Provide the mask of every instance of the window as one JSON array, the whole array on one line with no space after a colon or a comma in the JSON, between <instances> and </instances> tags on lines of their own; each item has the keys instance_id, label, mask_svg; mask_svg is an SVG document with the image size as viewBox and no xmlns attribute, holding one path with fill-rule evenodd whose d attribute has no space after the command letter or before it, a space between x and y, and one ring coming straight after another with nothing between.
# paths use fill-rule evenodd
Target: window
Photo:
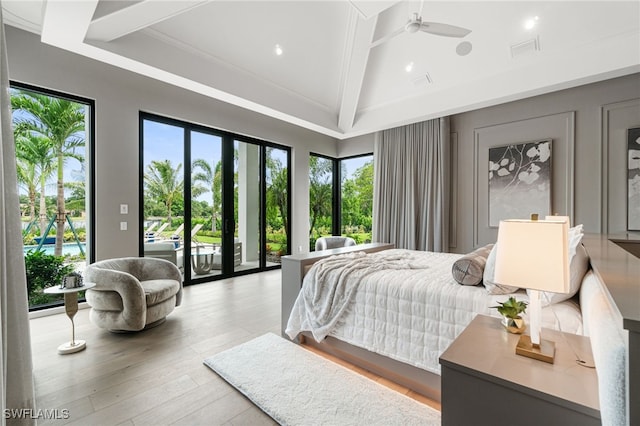
<instances>
[{"instance_id":1,"label":"window","mask_svg":"<svg viewBox=\"0 0 640 426\"><path fill-rule=\"evenodd\" d=\"M315 250L315 242L320 236L339 235L348 236L352 238L359 244L371 241L373 202L373 155L358 156L341 159L334 159L313 154L310 157L309 184L310 214L310 251Z\"/></svg>"},{"instance_id":2,"label":"window","mask_svg":"<svg viewBox=\"0 0 640 426\"><path fill-rule=\"evenodd\" d=\"M279 266L281 256L288 253L289 217L289 186L290 152L289 148L206 127L141 112L141 181L143 206L141 252L148 256L166 256L167 243L176 256L174 260L184 273L185 284L197 283L248 272L255 272Z\"/></svg>"},{"instance_id":3,"label":"window","mask_svg":"<svg viewBox=\"0 0 640 426\"><path fill-rule=\"evenodd\" d=\"M13 112L13 121L20 202L23 230L23 237L29 304L31 310L44 308L61 304L63 295L51 295L43 293L44 288L61 282L66 273L83 271L88 256L92 260L93 247L88 241L92 224L88 202L91 198L93 177L90 156L92 145L93 105L92 101L12 82L10 93Z\"/></svg>"},{"instance_id":4,"label":"window","mask_svg":"<svg viewBox=\"0 0 640 426\"><path fill-rule=\"evenodd\" d=\"M340 213L341 235L351 237L359 244L371 241L373 202L373 155L341 159L341 194Z\"/></svg>"},{"instance_id":5,"label":"window","mask_svg":"<svg viewBox=\"0 0 640 426\"><path fill-rule=\"evenodd\" d=\"M338 200L334 192L336 160L311 154L309 162L309 183L310 241L310 251L315 250L315 242L319 237L333 235L334 233L334 211L335 205L334 200Z\"/></svg>"}]
</instances>

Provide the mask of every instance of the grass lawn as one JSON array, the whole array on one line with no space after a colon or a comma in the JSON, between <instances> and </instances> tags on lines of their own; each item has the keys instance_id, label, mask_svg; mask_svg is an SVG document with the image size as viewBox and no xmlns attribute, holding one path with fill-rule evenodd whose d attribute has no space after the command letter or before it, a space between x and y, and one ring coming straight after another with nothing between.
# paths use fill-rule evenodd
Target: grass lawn
<instances>
[{"instance_id":1,"label":"grass lawn","mask_svg":"<svg viewBox=\"0 0 640 426\"><path fill-rule=\"evenodd\" d=\"M196 235L195 240L200 243L207 244L214 244L221 245L222 241L221 237L217 237L207 236ZM275 243L269 242L267 243L270 247L271 251L279 251L283 245L279 243Z\"/></svg>"},{"instance_id":2,"label":"grass lawn","mask_svg":"<svg viewBox=\"0 0 640 426\"><path fill-rule=\"evenodd\" d=\"M216 244L222 244L221 237L202 236L196 235L197 236L193 239L201 243L211 244L215 243Z\"/></svg>"}]
</instances>

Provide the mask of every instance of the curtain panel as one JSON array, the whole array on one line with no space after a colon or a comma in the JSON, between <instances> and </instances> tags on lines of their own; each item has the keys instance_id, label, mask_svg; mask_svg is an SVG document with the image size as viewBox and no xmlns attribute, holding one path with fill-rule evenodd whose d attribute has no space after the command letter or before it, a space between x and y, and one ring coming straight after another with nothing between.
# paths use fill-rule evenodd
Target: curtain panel
<instances>
[{"instance_id":1,"label":"curtain panel","mask_svg":"<svg viewBox=\"0 0 640 426\"><path fill-rule=\"evenodd\" d=\"M16 159L12 125L12 116L10 101L6 44L2 14L2 6L0 2L0 120L1 132L0 147L1 151L0 164L0 309L2 350L0 356L2 363L0 397L2 401L2 425L19 425L35 424L35 405L32 368L31 344L29 328L26 277L24 263L22 233L16 169Z\"/></svg>"},{"instance_id":2,"label":"curtain panel","mask_svg":"<svg viewBox=\"0 0 640 426\"><path fill-rule=\"evenodd\" d=\"M373 241L393 243L399 248L445 252L449 247L450 142L449 118L445 117L382 131L377 134L374 147L374 188Z\"/></svg>"}]
</instances>

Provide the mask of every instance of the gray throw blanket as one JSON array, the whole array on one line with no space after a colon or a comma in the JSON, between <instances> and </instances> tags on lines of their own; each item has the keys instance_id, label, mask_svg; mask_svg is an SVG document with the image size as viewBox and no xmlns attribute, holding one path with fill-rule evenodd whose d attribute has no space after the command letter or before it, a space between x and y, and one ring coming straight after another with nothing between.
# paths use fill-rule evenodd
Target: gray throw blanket
<instances>
[{"instance_id":1,"label":"gray throw blanket","mask_svg":"<svg viewBox=\"0 0 640 426\"><path fill-rule=\"evenodd\" d=\"M303 318L300 329L311 331L316 341L320 342L329 334L344 312L348 309L363 278L377 271L393 269L426 269L428 265L416 263L415 259L409 252L392 251L369 254L358 252L334 256L321 260L314 264L304 279L302 289L295 303L289 325L287 329L293 329L291 321L298 314L302 313Z\"/></svg>"}]
</instances>

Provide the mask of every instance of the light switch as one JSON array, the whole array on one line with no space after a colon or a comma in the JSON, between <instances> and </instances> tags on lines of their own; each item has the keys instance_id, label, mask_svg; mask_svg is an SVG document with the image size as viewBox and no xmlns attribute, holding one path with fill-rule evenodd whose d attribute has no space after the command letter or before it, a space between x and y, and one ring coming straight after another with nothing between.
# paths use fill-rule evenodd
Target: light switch
<instances>
[{"instance_id":1,"label":"light switch","mask_svg":"<svg viewBox=\"0 0 640 426\"><path fill-rule=\"evenodd\" d=\"M121 204L120 207L120 214L128 214L128 204Z\"/></svg>"},{"instance_id":2,"label":"light switch","mask_svg":"<svg viewBox=\"0 0 640 426\"><path fill-rule=\"evenodd\" d=\"M120 222L120 230L122 231L126 231L127 229L127 222Z\"/></svg>"}]
</instances>

